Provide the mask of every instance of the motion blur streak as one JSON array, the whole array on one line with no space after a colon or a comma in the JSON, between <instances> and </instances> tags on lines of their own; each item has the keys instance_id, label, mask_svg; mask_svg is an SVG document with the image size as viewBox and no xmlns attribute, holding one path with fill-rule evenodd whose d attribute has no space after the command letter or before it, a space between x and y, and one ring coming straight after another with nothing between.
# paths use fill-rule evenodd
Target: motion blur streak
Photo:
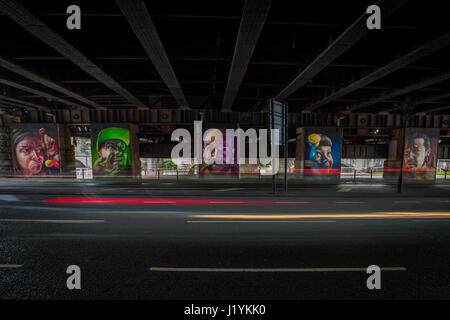
<instances>
[{"instance_id":1,"label":"motion blur streak","mask_svg":"<svg viewBox=\"0 0 450 320\"><path fill-rule=\"evenodd\" d=\"M292 204L292 201L282 202L284 201L260 200L247 200L225 199L186 199L164 198L82 198L76 197L78 198L60 198L43 200L42 203L65 204L156 204L154 205L163 204L192 204L196 205L209 204L216 204L233 205L237 204L252 205L269 205ZM301 204L307 204L306 202Z\"/></svg>"},{"instance_id":2,"label":"motion blur streak","mask_svg":"<svg viewBox=\"0 0 450 320\"><path fill-rule=\"evenodd\" d=\"M319 218L348 219L373 218L412 218L410 217L419 218L428 218L432 217L437 218L450 217L450 212L377 212L373 213L337 214L284 214L277 214L269 215L261 214L257 215L253 214L240 215L230 214L214 215L202 214L190 215L186 217L190 218L219 219L266 219L264 220L273 219L310 219L314 218L321 219Z\"/></svg>"}]
</instances>

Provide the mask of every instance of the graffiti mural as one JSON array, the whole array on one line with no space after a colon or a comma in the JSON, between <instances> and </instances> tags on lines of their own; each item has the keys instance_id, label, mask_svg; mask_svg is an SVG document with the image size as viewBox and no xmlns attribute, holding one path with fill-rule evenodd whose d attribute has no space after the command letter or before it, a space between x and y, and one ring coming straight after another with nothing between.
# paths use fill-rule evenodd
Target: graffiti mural
<instances>
[{"instance_id":1,"label":"graffiti mural","mask_svg":"<svg viewBox=\"0 0 450 320\"><path fill-rule=\"evenodd\" d=\"M51 176L60 174L60 160L57 127L55 124L32 124L23 123L12 125L12 129L11 136L14 174L17 176L24 176L28 177L35 176Z\"/></svg>"},{"instance_id":2,"label":"graffiti mural","mask_svg":"<svg viewBox=\"0 0 450 320\"><path fill-rule=\"evenodd\" d=\"M102 177L127 175L131 173L131 159L130 136L130 131L128 125L124 124L92 124L92 155L93 171L94 177Z\"/></svg>"},{"instance_id":3,"label":"graffiti mural","mask_svg":"<svg viewBox=\"0 0 450 320\"><path fill-rule=\"evenodd\" d=\"M341 160L341 140L339 128L331 127L320 127L316 128L306 128L305 135L305 175L319 175L340 174Z\"/></svg>"},{"instance_id":4,"label":"graffiti mural","mask_svg":"<svg viewBox=\"0 0 450 320\"><path fill-rule=\"evenodd\" d=\"M407 179L418 180L435 180L437 159L438 139L438 129L424 128L407 128L405 135L405 152L403 156L403 166L405 175Z\"/></svg>"}]
</instances>

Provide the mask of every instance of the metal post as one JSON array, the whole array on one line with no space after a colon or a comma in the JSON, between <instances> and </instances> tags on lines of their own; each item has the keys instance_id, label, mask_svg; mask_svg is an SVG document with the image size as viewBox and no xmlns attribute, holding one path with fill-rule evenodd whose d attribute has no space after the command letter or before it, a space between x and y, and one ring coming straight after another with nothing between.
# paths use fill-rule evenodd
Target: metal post
<instances>
[{"instance_id":1,"label":"metal post","mask_svg":"<svg viewBox=\"0 0 450 320\"><path fill-rule=\"evenodd\" d=\"M407 120L409 118L404 119L404 128L402 142L402 149L400 161L400 171L398 183L398 193L401 193L402 191L403 177L403 166L405 150L405 140L407 125Z\"/></svg>"},{"instance_id":2,"label":"metal post","mask_svg":"<svg viewBox=\"0 0 450 320\"><path fill-rule=\"evenodd\" d=\"M356 169L354 169L354 182L356 182Z\"/></svg>"},{"instance_id":3,"label":"metal post","mask_svg":"<svg viewBox=\"0 0 450 320\"><path fill-rule=\"evenodd\" d=\"M273 100L271 99L269 103L269 107L270 111L271 122L269 130L270 140L271 142L270 147L275 142L272 135L274 124L274 115ZM271 164L272 172L272 193L276 194L276 176L274 173L274 160L275 158L273 152L271 152L271 156L272 160Z\"/></svg>"},{"instance_id":4,"label":"metal post","mask_svg":"<svg viewBox=\"0 0 450 320\"><path fill-rule=\"evenodd\" d=\"M373 169L371 169L370 176L371 181L372 179L373 173Z\"/></svg>"},{"instance_id":5,"label":"metal post","mask_svg":"<svg viewBox=\"0 0 450 320\"><path fill-rule=\"evenodd\" d=\"M285 180L284 191L287 192L288 190L288 105L284 104L284 155L284 176Z\"/></svg>"}]
</instances>

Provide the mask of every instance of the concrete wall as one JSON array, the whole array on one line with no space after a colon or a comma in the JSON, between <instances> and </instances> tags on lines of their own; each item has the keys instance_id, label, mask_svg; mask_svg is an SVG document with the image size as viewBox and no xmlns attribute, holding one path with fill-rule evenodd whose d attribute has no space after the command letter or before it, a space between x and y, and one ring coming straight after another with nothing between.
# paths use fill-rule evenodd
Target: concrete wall
<instances>
[{"instance_id":1,"label":"concrete wall","mask_svg":"<svg viewBox=\"0 0 450 320\"><path fill-rule=\"evenodd\" d=\"M12 175L12 165L10 131L8 122L10 122L8 118L0 114L0 175Z\"/></svg>"},{"instance_id":2,"label":"concrete wall","mask_svg":"<svg viewBox=\"0 0 450 320\"><path fill-rule=\"evenodd\" d=\"M106 123L123 122L145 124L191 124L196 120L201 120L205 122L239 124L242 128L249 127L267 127L268 121L268 113L240 112L221 112L217 110L189 110L167 109L135 110L122 110L56 110L55 114L57 123L86 123L101 122ZM397 114L378 114L358 113L350 114L292 112L288 116L288 122L289 128L305 127L334 126L346 127L361 128L402 128L401 115ZM414 127L450 129L450 115L413 115L409 120L408 127ZM23 122L51 122L52 118L44 112L38 111L31 111L23 116Z\"/></svg>"}]
</instances>

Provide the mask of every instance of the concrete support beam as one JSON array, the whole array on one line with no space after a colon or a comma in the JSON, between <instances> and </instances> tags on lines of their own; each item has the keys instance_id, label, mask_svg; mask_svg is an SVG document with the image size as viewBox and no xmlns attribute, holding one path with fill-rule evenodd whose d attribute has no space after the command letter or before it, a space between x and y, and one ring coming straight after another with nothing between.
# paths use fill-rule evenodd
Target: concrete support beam
<instances>
[{"instance_id":1,"label":"concrete support beam","mask_svg":"<svg viewBox=\"0 0 450 320\"><path fill-rule=\"evenodd\" d=\"M236 43L235 48L222 105L222 111L230 111L243 79L265 22L271 6L271 0L246 0L245 2Z\"/></svg>"},{"instance_id":2,"label":"concrete support beam","mask_svg":"<svg viewBox=\"0 0 450 320\"><path fill-rule=\"evenodd\" d=\"M137 98L95 64L89 59L50 28L36 16L15 0L0 0L0 10L26 30L57 51L94 78L100 81L106 86L120 95L129 101L134 105L141 109L148 108Z\"/></svg>"},{"instance_id":3,"label":"concrete support beam","mask_svg":"<svg viewBox=\"0 0 450 320\"><path fill-rule=\"evenodd\" d=\"M436 108L428 110L424 110L421 112L428 113L437 112L445 110L450 109L450 105L447 105L447 106Z\"/></svg>"},{"instance_id":4,"label":"concrete support beam","mask_svg":"<svg viewBox=\"0 0 450 320\"><path fill-rule=\"evenodd\" d=\"M0 96L0 102L2 101L6 101L6 103L13 103L20 107L27 108L33 107L38 109L41 110L49 112L50 111L49 107L36 104L28 102L23 100L12 98L5 96Z\"/></svg>"},{"instance_id":5,"label":"concrete support beam","mask_svg":"<svg viewBox=\"0 0 450 320\"><path fill-rule=\"evenodd\" d=\"M135 0L131 1L127 0L115 0L145 50L172 94L179 105L181 109L189 109L189 106L175 73L170 62L154 25L143 0Z\"/></svg>"},{"instance_id":6,"label":"concrete support beam","mask_svg":"<svg viewBox=\"0 0 450 320\"><path fill-rule=\"evenodd\" d=\"M10 108L12 109L19 108L31 111L34 111L35 109L36 108L29 107L22 105L7 101L3 100L0 100L0 108Z\"/></svg>"},{"instance_id":7,"label":"concrete support beam","mask_svg":"<svg viewBox=\"0 0 450 320\"><path fill-rule=\"evenodd\" d=\"M349 110L354 111L367 107L382 101L388 100L394 97L400 96L416 90L419 90L447 80L450 79L450 72L445 73L438 76L427 79L400 89L392 90L390 93L384 94L376 98L365 101L358 104L354 106ZM381 111L390 112L396 110L401 107L396 107Z\"/></svg>"},{"instance_id":8,"label":"concrete support beam","mask_svg":"<svg viewBox=\"0 0 450 320\"><path fill-rule=\"evenodd\" d=\"M324 105L356 90L364 87L386 76L435 52L449 45L450 43L450 31L444 35L414 50L402 57L393 61L385 66L380 68L366 76L352 83L304 109L307 111L312 111L316 110Z\"/></svg>"},{"instance_id":9,"label":"concrete support beam","mask_svg":"<svg viewBox=\"0 0 450 320\"><path fill-rule=\"evenodd\" d=\"M39 90L34 89L6 79L0 78L0 84L8 85L9 86L31 93L33 93L41 97L45 98L59 102L68 106L82 108L80 109L84 109L87 107L77 103L61 98L55 96Z\"/></svg>"},{"instance_id":10,"label":"concrete support beam","mask_svg":"<svg viewBox=\"0 0 450 320\"><path fill-rule=\"evenodd\" d=\"M367 28L366 23L368 15L364 13L349 27L326 49L309 65L285 88L280 93L275 96L275 100L283 101L300 88L309 82L321 71L328 66L356 43L371 30ZM406 0L383 0L376 3L381 9L382 14L380 18L384 19L388 17L406 2Z\"/></svg>"},{"instance_id":11,"label":"concrete support beam","mask_svg":"<svg viewBox=\"0 0 450 320\"><path fill-rule=\"evenodd\" d=\"M76 99L92 107L99 109L105 109L96 103L90 100L85 98L80 95L57 84L52 81L38 75L34 73L29 71L22 67L13 63L2 57L0 57L0 66L8 70L18 74L26 78L59 92Z\"/></svg>"},{"instance_id":12,"label":"concrete support beam","mask_svg":"<svg viewBox=\"0 0 450 320\"><path fill-rule=\"evenodd\" d=\"M440 100L448 98L450 98L450 93L446 93L444 94L428 98L422 100L416 101L414 103L415 106L429 103Z\"/></svg>"}]
</instances>

